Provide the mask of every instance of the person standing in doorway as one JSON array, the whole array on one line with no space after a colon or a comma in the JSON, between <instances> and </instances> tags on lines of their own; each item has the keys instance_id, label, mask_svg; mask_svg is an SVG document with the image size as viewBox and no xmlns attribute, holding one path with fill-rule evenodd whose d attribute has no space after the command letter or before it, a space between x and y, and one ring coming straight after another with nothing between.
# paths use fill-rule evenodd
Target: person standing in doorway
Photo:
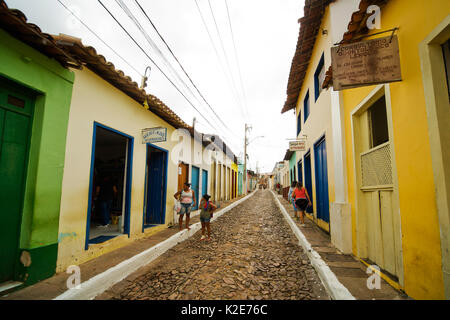
<instances>
[{"instance_id":1,"label":"person standing in doorway","mask_svg":"<svg viewBox=\"0 0 450 320\"><path fill-rule=\"evenodd\" d=\"M101 215L102 223L102 227L105 228L109 226L110 220L110 213L114 197L116 197L118 192L117 186L113 183L111 178L109 175L105 175L101 181L96 188L96 195Z\"/></svg>"},{"instance_id":2,"label":"person standing in doorway","mask_svg":"<svg viewBox=\"0 0 450 320\"><path fill-rule=\"evenodd\" d=\"M204 194L202 198L200 204L201 211L200 215L200 219L202 228L202 236L200 240L205 240L205 238L209 241L211 240L211 235L210 237L211 232L210 227L210 221L213 216L213 212L218 208L210 201L209 202L210 197L208 194ZM205 230L206 228L208 237L206 238L205 235Z\"/></svg>"},{"instance_id":3,"label":"person standing in doorway","mask_svg":"<svg viewBox=\"0 0 450 320\"><path fill-rule=\"evenodd\" d=\"M179 191L178 192L174 194L174 197L177 201L180 197L181 209L178 213L179 215L179 226L180 230L182 230L182 226L184 214L186 214L186 227L189 231L190 230L189 223L190 219L190 215L192 207L194 207L196 203L195 193L194 191L190 189L191 184L189 183L185 183L184 185L184 189Z\"/></svg>"},{"instance_id":4,"label":"person standing in doorway","mask_svg":"<svg viewBox=\"0 0 450 320\"><path fill-rule=\"evenodd\" d=\"M305 212L307 208L307 207L312 205L309 195L307 191L303 186L302 182L297 182L297 186L294 190L292 196L295 202L295 204L300 213L301 227L305 226L304 221Z\"/></svg>"},{"instance_id":5,"label":"person standing in doorway","mask_svg":"<svg viewBox=\"0 0 450 320\"><path fill-rule=\"evenodd\" d=\"M299 219L298 214L298 210L295 204L295 202L292 197L293 193L293 192L297 186L297 181L293 181L290 187L288 194L288 201L293 205L294 211L294 218Z\"/></svg>"}]
</instances>

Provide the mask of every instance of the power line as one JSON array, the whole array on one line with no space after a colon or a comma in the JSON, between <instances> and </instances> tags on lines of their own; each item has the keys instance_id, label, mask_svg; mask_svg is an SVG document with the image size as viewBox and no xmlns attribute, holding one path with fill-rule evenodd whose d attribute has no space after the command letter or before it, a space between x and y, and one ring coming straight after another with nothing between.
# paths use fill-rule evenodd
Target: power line
<instances>
[{"instance_id":1,"label":"power line","mask_svg":"<svg viewBox=\"0 0 450 320\"><path fill-rule=\"evenodd\" d=\"M125 13L134 23L146 39L151 46L159 55L163 60L168 68L170 68L172 72L187 89L196 100L200 103L200 102L192 91L189 87L180 76L167 59L161 51L153 40L142 26L134 15L122 0L116 0L116 2ZM214 131L215 127L208 121ZM227 129L232 133L233 133L228 127L224 124ZM194 108L199 112L198 109ZM219 117L217 118L222 121ZM202 115L203 119L205 117Z\"/></svg>"},{"instance_id":2,"label":"power line","mask_svg":"<svg viewBox=\"0 0 450 320\"><path fill-rule=\"evenodd\" d=\"M169 51L191 83L199 94L205 103L207 104L209 108L223 125L223 126L229 130L230 130L228 127L217 114L211 106L206 100L191 78L185 70L184 68L167 43L151 19L147 14L138 1L139 0L135 0L136 3L142 12L146 17L154 29Z\"/></svg>"},{"instance_id":3,"label":"power line","mask_svg":"<svg viewBox=\"0 0 450 320\"><path fill-rule=\"evenodd\" d=\"M236 92L238 92L234 79L233 74L229 61L228 56L226 53L223 40L218 26L210 0L208 0L208 2L211 14L213 18L214 23L219 39L222 51L225 58L226 63L231 76L233 85ZM240 102L242 109L243 105L242 102Z\"/></svg>"},{"instance_id":4,"label":"power line","mask_svg":"<svg viewBox=\"0 0 450 320\"><path fill-rule=\"evenodd\" d=\"M198 4L197 0L194 0L196 4L197 9L199 13L205 29L208 35L210 42L212 45L215 52L217 58L224 74L228 82L228 84L234 99L237 105L239 105L238 97L237 93L236 95L237 90L235 85L233 85L233 79L230 80L229 76L224 67L218 51L211 34L207 25L206 21L200 8ZM244 113L243 116L245 117Z\"/></svg>"},{"instance_id":5,"label":"power line","mask_svg":"<svg viewBox=\"0 0 450 320\"><path fill-rule=\"evenodd\" d=\"M94 35L106 46L124 62L138 74L142 77L143 76L141 73L119 54L109 45L83 21L71 10L60 0L57 0L60 4L76 18L82 25Z\"/></svg>"},{"instance_id":6,"label":"power line","mask_svg":"<svg viewBox=\"0 0 450 320\"><path fill-rule=\"evenodd\" d=\"M229 9L227 0L225 0L225 2L227 13L228 20L233 44L236 62L237 64L240 81L242 93L243 93L244 101L244 106L246 110L247 114L248 117L249 115L246 95L243 83L242 74L238 56L236 46L236 42L234 36Z\"/></svg>"},{"instance_id":7,"label":"power line","mask_svg":"<svg viewBox=\"0 0 450 320\"><path fill-rule=\"evenodd\" d=\"M139 44L123 26L101 1L102 0L97 0L101 5L109 14L122 29L132 40L140 49L147 57L158 69L165 77L175 88L186 100L199 114L214 130L214 127L198 110L192 103L181 91L165 73L146 52Z\"/></svg>"}]
</instances>

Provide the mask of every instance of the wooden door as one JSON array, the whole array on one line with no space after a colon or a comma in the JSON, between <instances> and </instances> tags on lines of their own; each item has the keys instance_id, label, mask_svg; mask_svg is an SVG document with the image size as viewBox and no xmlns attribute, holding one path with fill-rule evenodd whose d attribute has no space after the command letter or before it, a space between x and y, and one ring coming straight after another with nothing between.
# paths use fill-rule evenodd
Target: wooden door
<instances>
[{"instance_id":1,"label":"wooden door","mask_svg":"<svg viewBox=\"0 0 450 320\"><path fill-rule=\"evenodd\" d=\"M188 164L180 163L178 169L178 191L182 190L184 188L184 184L188 182L188 178L189 166Z\"/></svg>"},{"instance_id":2,"label":"wooden door","mask_svg":"<svg viewBox=\"0 0 450 320\"><path fill-rule=\"evenodd\" d=\"M25 96L18 92L7 89L0 82L0 241L1 245L0 254L0 283L14 279L16 263L19 258L19 243L22 214L29 148L32 117L33 100L29 97Z\"/></svg>"}]
</instances>

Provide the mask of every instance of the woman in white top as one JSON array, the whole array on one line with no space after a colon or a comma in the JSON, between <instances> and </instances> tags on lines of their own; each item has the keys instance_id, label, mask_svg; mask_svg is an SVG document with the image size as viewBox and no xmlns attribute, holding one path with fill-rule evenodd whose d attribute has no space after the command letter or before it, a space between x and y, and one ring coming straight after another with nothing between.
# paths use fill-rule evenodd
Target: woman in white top
<instances>
[{"instance_id":1,"label":"woman in white top","mask_svg":"<svg viewBox=\"0 0 450 320\"><path fill-rule=\"evenodd\" d=\"M178 192L174 194L174 197L177 201L180 197L181 209L178 213L179 215L179 229L182 230L182 226L184 214L186 214L186 227L189 231L190 230L189 225L190 218L191 208L195 206L196 200L194 191L190 189L190 183L185 183L184 185L184 189L179 191Z\"/></svg>"}]
</instances>

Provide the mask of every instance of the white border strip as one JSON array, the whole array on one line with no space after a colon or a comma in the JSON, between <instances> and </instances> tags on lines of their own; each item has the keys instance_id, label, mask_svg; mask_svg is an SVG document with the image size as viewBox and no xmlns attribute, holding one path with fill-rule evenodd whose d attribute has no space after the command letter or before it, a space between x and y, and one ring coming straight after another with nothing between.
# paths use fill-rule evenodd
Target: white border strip
<instances>
[{"instance_id":1,"label":"white border strip","mask_svg":"<svg viewBox=\"0 0 450 320\"><path fill-rule=\"evenodd\" d=\"M189 238L201 229L201 223L199 222L190 226L190 230L185 229L160 243L105 271L80 284L79 288L74 288L70 289L53 299L54 300L91 300L111 287L115 284L123 280L131 274L154 260L171 248ZM211 222L253 196L257 192L255 191L214 214Z\"/></svg>"},{"instance_id":2,"label":"white border strip","mask_svg":"<svg viewBox=\"0 0 450 320\"><path fill-rule=\"evenodd\" d=\"M331 298L335 300L356 300L354 296L350 293L346 287L341 284L335 275L317 252L313 248L301 231L295 223L274 192L271 190L279 208L298 240L300 245L302 246L309 258L313 267L314 267Z\"/></svg>"}]
</instances>

